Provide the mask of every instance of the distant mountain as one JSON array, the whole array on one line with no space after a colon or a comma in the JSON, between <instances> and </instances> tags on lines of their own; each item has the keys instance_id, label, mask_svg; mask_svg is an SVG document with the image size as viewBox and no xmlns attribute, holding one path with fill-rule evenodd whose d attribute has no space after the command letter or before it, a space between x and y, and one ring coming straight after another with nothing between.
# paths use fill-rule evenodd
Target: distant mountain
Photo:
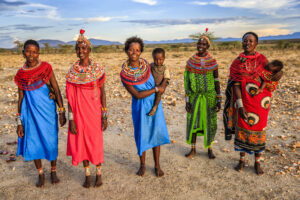
<instances>
[{"instance_id":1,"label":"distant mountain","mask_svg":"<svg viewBox=\"0 0 300 200\"><path fill-rule=\"evenodd\" d=\"M53 40L45 39L41 39L43 40L38 40L38 41L42 48L43 47L44 47L43 43L47 43L52 47L58 47L60 45L64 45L66 44L71 45L75 45L76 43L76 41L72 41L66 42L58 40ZM89 39L92 45L121 45L122 43L115 41L108 41L106 40L92 39L93 38Z\"/></svg>"},{"instance_id":2,"label":"distant mountain","mask_svg":"<svg viewBox=\"0 0 300 200\"><path fill-rule=\"evenodd\" d=\"M258 39L263 40L276 40L295 39L300 39L300 32L295 32L292 34L273 36L267 36L261 37ZM186 38L182 39L165 40L157 41L152 41L144 40L145 44L167 44L186 43L190 43L195 42L191 39L189 38ZM42 39L38 41L42 48L44 43L48 43L51 47L57 47L60 45L68 44L69 45L75 45L76 41L72 41L66 42L59 40ZM96 39L91 38L90 40L92 45L121 45L123 44L117 41L111 41ZM230 37L226 38L221 38L217 40L217 42L236 41L241 41L241 38L235 38Z\"/></svg>"},{"instance_id":3,"label":"distant mountain","mask_svg":"<svg viewBox=\"0 0 300 200\"><path fill-rule=\"evenodd\" d=\"M277 40L294 39L300 39L300 32L295 32L292 34L283 35L273 36L267 36L259 37L259 40ZM241 41L241 38L233 38L229 37L227 38L221 38L218 40L216 40L222 42L227 41Z\"/></svg>"},{"instance_id":4,"label":"distant mountain","mask_svg":"<svg viewBox=\"0 0 300 200\"><path fill-rule=\"evenodd\" d=\"M169 40L153 41L144 40L144 43L147 44L164 44L179 43L190 43L194 42L194 40L187 38L183 39L179 39Z\"/></svg>"},{"instance_id":5,"label":"distant mountain","mask_svg":"<svg viewBox=\"0 0 300 200\"><path fill-rule=\"evenodd\" d=\"M38 40L38 44L39 43L41 47L44 47L44 43L48 43L51 47L56 47L61 44L65 44L65 42L58 40L53 40L45 39L41 39L43 40Z\"/></svg>"}]
</instances>

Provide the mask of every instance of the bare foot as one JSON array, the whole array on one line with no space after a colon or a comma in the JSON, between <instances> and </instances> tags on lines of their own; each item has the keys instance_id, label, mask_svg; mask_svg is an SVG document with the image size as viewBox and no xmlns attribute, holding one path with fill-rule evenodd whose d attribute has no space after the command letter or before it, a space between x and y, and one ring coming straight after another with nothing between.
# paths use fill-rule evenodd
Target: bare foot
<instances>
[{"instance_id":1,"label":"bare foot","mask_svg":"<svg viewBox=\"0 0 300 200\"><path fill-rule=\"evenodd\" d=\"M57 176L56 173L56 171L52 171L54 172L51 172L50 176L51 174L51 183L54 185L59 183L60 181Z\"/></svg>"},{"instance_id":2,"label":"bare foot","mask_svg":"<svg viewBox=\"0 0 300 200\"><path fill-rule=\"evenodd\" d=\"M192 158L194 155L195 157L196 151L193 147L190 152L187 154L185 154L185 157L190 158Z\"/></svg>"},{"instance_id":3,"label":"bare foot","mask_svg":"<svg viewBox=\"0 0 300 200\"><path fill-rule=\"evenodd\" d=\"M239 172L242 171L245 166L245 161L241 161L240 159L239 163L234 169Z\"/></svg>"},{"instance_id":4,"label":"bare foot","mask_svg":"<svg viewBox=\"0 0 300 200\"><path fill-rule=\"evenodd\" d=\"M164 173L159 166L157 169L155 166L155 173L157 177L161 177L164 176Z\"/></svg>"},{"instance_id":5,"label":"bare foot","mask_svg":"<svg viewBox=\"0 0 300 200\"><path fill-rule=\"evenodd\" d=\"M96 179L94 187L99 187L103 184L102 181L101 175L96 175Z\"/></svg>"},{"instance_id":6,"label":"bare foot","mask_svg":"<svg viewBox=\"0 0 300 200\"><path fill-rule=\"evenodd\" d=\"M140 165L140 167L137 173L135 173L139 176L144 176L146 168L145 165Z\"/></svg>"},{"instance_id":7,"label":"bare foot","mask_svg":"<svg viewBox=\"0 0 300 200\"><path fill-rule=\"evenodd\" d=\"M212 149L208 149L208 155L209 159L215 159L216 157L213 153Z\"/></svg>"},{"instance_id":8,"label":"bare foot","mask_svg":"<svg viewBox=\"0 0 300 200\"><path fill-rule=\"evenodd\" d=\"M39 187L40 188L44 186L45 182L45 175L44 174L40 174L38 180L37 184L36 182L36 187Z\"/></svg>"},{"instance_id":9,"label":"bare foot","mask_svg":"<svg viewBox=\"0 0 300 200\"><path fill-rule=\"evenodd\" d=\"M84 181L83 187L88 188L91 186L91 176L86 176L85 183Z\"/></svg>"},{"instance_id":10,"label":"bare foot","mask_svg":"<svg viewBox=\"0 0 300 200\"><path fill-rule=\"evenodd\" d=\"M152 108L152 109L149 113L148 115L151 116L153 116L156 112L157 109L156 108Z\"/></svg>"},{"instance_id":11,"label":"bare foot","mask_svg":"<svg viewBox=\"0 0 300 200\"><path fill-rule=\"evenodd\" d=\"M260 176L264 174L264 173L260 166L260 163L255 162L254 169L255 167L256 174Z\"/></svg>"}]
</instances>

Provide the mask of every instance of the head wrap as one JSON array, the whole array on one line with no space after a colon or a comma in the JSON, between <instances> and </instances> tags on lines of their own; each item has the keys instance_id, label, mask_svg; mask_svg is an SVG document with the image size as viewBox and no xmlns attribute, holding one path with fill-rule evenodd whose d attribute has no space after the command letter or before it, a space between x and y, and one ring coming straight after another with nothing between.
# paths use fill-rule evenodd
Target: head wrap
<instances>
[{"instance_id":1,"label":"head wrap","mask_svg":"<svg viewBox=\"0 0 300 200\"><path fill-rule=\"evenodd\" d=\"M199 39L199 40L204 39L206 40L208 45L210 46L210 41L208 37L204 35L201 35Z\"/></svg>"},{"instance_id":2,"label":"head wrap","mask_svg":"<svg viewBox=\"0 0 300 200\"><path fill-rule=\"evenodd\" d=\"M89 40L84 36L85 30L81 29L80 30L80 34L76 42L76 46L78 43L83 43L87 44L88 47L91 47L91 44Z\"/></svg>"}]
</instances>

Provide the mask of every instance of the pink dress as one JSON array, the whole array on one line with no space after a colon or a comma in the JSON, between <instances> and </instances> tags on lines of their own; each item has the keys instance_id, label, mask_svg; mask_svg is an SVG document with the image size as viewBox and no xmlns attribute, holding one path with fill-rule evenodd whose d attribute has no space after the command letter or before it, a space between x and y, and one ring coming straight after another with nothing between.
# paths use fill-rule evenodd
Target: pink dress
<instances>
[{"instance_id":1,"label":"pink dress","mask_svg":"<svg viewBox=\"0 0 300 200\"><path fill-rule=\"evenodd\" d=\"M66 93L68 101L72 109L74 118L77 128L77 134L72 134L68 129L67 154L68 156L72 156L72 164L77 166L81 161L87 160L96 165L103 163L104 158L103 151L103 135L102 126L101 107L102 109L101 100L101 95L100 86L104 84L105 78L104 70L100 77L99 75L97 79L91 82L83 84L82 83L78 84L74 83L75 81L67 75L66 89Z\"/></svg>"}]
</instances>

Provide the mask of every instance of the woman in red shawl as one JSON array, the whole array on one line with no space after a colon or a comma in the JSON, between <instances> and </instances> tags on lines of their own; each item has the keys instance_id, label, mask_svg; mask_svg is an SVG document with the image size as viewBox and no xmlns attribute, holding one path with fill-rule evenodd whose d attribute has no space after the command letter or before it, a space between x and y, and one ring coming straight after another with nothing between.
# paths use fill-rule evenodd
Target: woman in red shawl
<instances>
[{"instance_id":1,"label":"woman in red shawl","mask_svg":"<svg viewBox=\"0 0 300 200\"><path fill-rule=\"evenodd\" d=\"M89 58L91 47L89 40L83 36L85 30L81 30L75 47L77 55L79 59L69 70L66 76L66 93L69 105L69 125L67 149L67 155L72 157L72 164L76 166L81 162L83 162L86 176L83 186L89 188L91 184L91 175L89 166L89 162L93 163L96 167L96 176L95 187L98 187L102 185L101 174L101 163L103 163L103 132L107 127L107 119L106 96L104 88L105 75L103 66Z\"/></svg>"},{"instance_id":2,"label":"woman in red shawl","mask_svg":"<svg viewBox=\"0 0 300 200\"><path fill-rule=\"evenodd\" d=\"M243 37L242 45L244 50L233 62L230 68L230 76L226 92L227 99L225 103L224 114L225 139L231 139L231 134L235 132L235 150L240 152L240 159L239 164L234 168L238 171L241 171L245 165L245 153L255 154L255 162L254 167L257 174L262 176L263 172L260 166L260 161L261 153L265 148L266 134L265 130L267 123L268 114L270 106L271 93L275 88L276 82L282 77L282 71L276 73L270 76L270 73L264 69L268 62L265 56L256 51L256 47L258 43L258 36L252 32L247 32ZM257 94L256 92L261 83L261 79L267 82L267 86L261 93Z\"/></svg>"}]
</instances>

